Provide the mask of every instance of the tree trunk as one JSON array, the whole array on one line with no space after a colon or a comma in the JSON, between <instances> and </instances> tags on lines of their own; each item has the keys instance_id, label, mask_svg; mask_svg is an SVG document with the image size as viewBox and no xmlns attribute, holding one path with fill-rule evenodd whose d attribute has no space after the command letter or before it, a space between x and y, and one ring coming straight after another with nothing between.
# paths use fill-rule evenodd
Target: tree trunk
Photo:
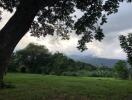
<instances>
[{"instance_id":1,"label":"tree trunk","mask_svg":"<svg viewBox=\"0 0 132 100\"><path fill-rule=\"evenodd\" d=\"M25 34L29 29L34 18L39 10L39 5L37 3L39 2L36 0L21 0L21 1L15 13L12 17L3 28L0 32L0 87L3 87L3 77L6 71L9 59L11 57L11 53L12 54L15 47L20 40Z\"/></svg>"}]
</instances>

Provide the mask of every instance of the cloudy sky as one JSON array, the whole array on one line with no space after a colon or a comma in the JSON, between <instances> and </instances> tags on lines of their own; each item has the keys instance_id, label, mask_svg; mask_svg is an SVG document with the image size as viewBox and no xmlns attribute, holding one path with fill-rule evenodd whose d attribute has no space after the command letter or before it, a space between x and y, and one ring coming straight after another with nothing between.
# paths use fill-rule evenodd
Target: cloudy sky
<instances>
[{"instance_id":1,"label":"cloudy sky","mask_svg":"<svg viewBox=\"0 0 132 100\"><path fill-rule=\"evenodd\" d=\"M51 52L55 52L58 51L66 54L67 55L81 55L90 56L107 58L122 59L126 59L126 55L120 47L119 43L118 36L122 34L126 35L128 33L132 32L132 4L122 3L117 14L112 15L109 17L108 18L108 23L103 26L104 31L105 35L106 36L102 42L95 41L92 43L87 44L88 48L89 49L82 53L81 52L77 50L76 45L77 47L77 40L78 40L77 36L73 35L72 35L70 40L64 40L62 41L57 38L51 37L53 36L48 36L44 38L39 38L41 39L35 38L30 36L30 33L27 33L19 43L16 48L15 50L18 50L23 48L29 44L31 42L37 43L43 45L45 45ZM7 21L8 21L11 16L11 14L5 11L4 11L3 15L3 19L0 23L0 28L2 28Z\"/></svg>"}]
</instances>

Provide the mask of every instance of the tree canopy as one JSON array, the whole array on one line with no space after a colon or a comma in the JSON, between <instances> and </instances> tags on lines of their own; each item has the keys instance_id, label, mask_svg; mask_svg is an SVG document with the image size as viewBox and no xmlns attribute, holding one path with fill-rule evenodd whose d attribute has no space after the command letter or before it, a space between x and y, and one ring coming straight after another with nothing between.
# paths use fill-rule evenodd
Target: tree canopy
<instances>
[{"instance_id":1,"label":"tree canopy","mask_svg":"<svg viewBox=\"0 0 132 100\"><path fill-rule=\"evenodd\" d=\"M101 26L105 23L107 22L107 16L118 11L119 4L124 1L131 2L131 0L1 0L0 3L0 7L7 10L8 11L12 12L14 9L14 7L17 11L18 6L23 3L25 6L26 4L30 5L30 3L34 3L39 7L39 11L34 20L30 28L30 32L32 33L32 36L40 37L41 36L46 36L47 34L52 35L56 34L63 38L64 39L69 39L69 36L73 29L77 35L81 35L82 37L78 42L78 48L82 51L86 49L87 48L85 44L89 42L92 42L93 39L96 39L100 41L102 40L104 36L102 27ZM80 10L84 14L80 17L82 18L77 18L77 20L73 20L77 17L76 16L72 16L76 10Z\"/></svg>"},{"instance_id":2,"label":"tree canopy","mask_svg":"<svg viewBox=\"0 0 132 100\"><path fill-rule=\"evenodd\" d=\"M9 65L9 69L8 70L12 72L23 72L34 73L51 74L59 75L65 72L70 71L70 72L72 71L85 70L92 70L96 69L95 66L88 64L77 61L75 61L69 58L63 54L58 52L54 54L51 54L45 46L38 45L30 43L26 48L25 48L21 50L14 52L14 53L11 60Z\"/></svg>"},{"instance_id":3,"label":"tree canopy","mask_svg":"<svg viewBox=\"0 0 132 100\"><path fill-rule=\"evenodd\" d=\"M128 62L131 66L132 68L132 33L129 33L128 36L121 35L119 38L120 39L120 43L121 47L125 52L127 54Z\"/></svg>"}]
</instances>

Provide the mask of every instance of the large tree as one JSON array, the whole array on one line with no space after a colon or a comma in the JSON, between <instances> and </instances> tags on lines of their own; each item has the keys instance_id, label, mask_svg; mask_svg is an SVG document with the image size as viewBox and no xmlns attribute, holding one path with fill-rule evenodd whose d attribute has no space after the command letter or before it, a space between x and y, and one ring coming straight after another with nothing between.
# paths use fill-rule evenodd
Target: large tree
<instances>
[{"instance_id":1,"label":"large tree","mask_svg":"<svg viewBox=\"0 0 132 100\"><path fill-rule=\"evenodd\" d=\"M33 73L41 73L41 71L44 71L40 69L43 68L49 64L51 60L51 54L48 49L44 46L38 45L31 43L27 46L27 47L14 53L14 61L18 62L17 63L17 68L23 69L23 67L29 70L28 71L28 72Z\"/></svg>"},{"instance_id":2,"label":"large tree","mask_svg":"<svg viewBox=\"0 0 132 100\"><path fill-rule=\"evenodd\" d=\"M120 45L121 47L127 55L127 61L131 67L129 69L129 79L132 79L132 33L130 33L126 36L122 35L119 37L120 41Z\"/></svg>"},{"instance_id":3,"label":"large tree","mask_svg":"<svg viewBox=\"0 0 132 100\"><path fill-rule=\"evenodd\" d=\"M15 10L15 13L10 19L0 32L0 83L2 86L3 80L3 76L5 72L9 59L15 47L22 37L26 34L29 29L33 36L38 36L36 37L45 36L48 34L52 35L56 34L60 36L64 39L68 39L69 33L73 30L75 30L76 34L82 36L81 40L79 40L79 43L78 48L82 51L86 49L85 43L91 42L94 38L100 41L104 36L101 26L102 25L107 22L106 20L106 16L116 12L118 11L119 3L125 1L125 0L0 0L0 7L10 12L14 12L12 11ZM82 11L83 13L82 17L75 20L72 16L76 9ZM130 2L132 0L126 0L126 1Z\"/></svg>"},{"instance_id":4,"label":"large tree","mask_svg":"<svg viewBox=\"0 0 132 100\"><path fill-rule=\"evenodd\" d=\"M125 52L127 54L127 58L128 62L131 66L132 68L132 33L129 33L128 36L121 35L119 38L120 39L120 43L121 47Z\"/></svg>"}]
</instances>

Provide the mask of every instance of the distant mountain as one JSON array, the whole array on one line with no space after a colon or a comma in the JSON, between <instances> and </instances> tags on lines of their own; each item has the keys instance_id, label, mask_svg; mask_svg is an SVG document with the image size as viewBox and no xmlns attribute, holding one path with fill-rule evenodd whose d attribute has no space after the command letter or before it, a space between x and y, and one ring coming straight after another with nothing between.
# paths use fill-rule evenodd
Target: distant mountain
<instances>
[{"instance_id":1,"label":"distant mountain","mask_svg":"<svg viewBox=\"0 0 132 100\"><path fill-rule=\"evenodd\" d=\"M77 61L79 61L91 64L97 66L102 66L103 65L104 66L113 67L115 64L116 63L120 60L118 59L114 59L100 58L93 57L78 55L70 55L69 57Z\"/></svg>"}]
</instances>

